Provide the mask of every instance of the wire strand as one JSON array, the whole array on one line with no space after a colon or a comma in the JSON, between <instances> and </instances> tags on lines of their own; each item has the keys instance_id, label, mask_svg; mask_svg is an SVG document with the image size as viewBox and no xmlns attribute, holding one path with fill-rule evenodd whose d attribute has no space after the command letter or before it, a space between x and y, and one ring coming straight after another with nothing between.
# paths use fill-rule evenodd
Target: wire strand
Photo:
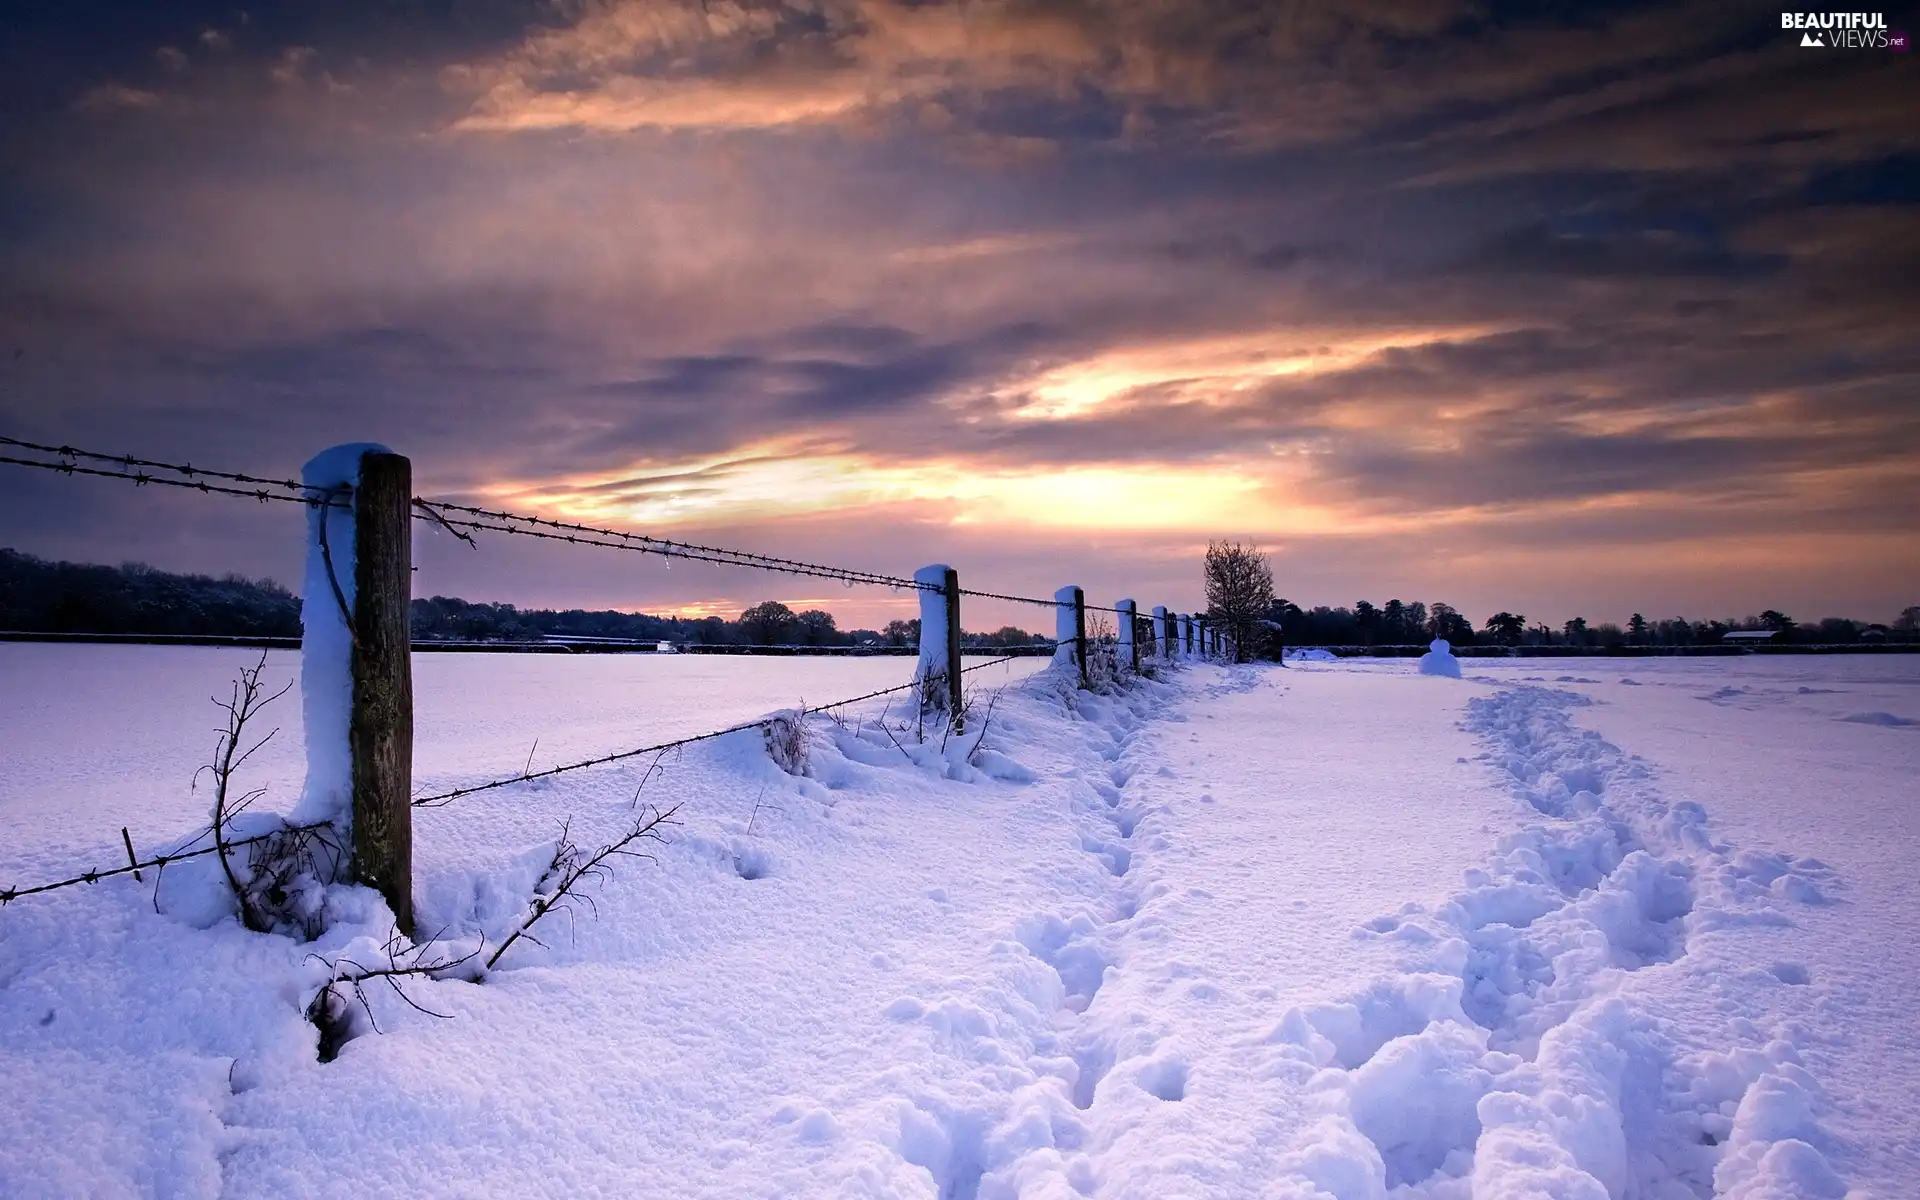
<instances>
[{"instance_id":1,"label":"wire strand","mask_svg":"<svg viewBox=\"0 0 1920 1200\"><path fill-rule=\"evenodd\" d=\"M160 485L213 494L222 494L254 499L263 502L278 501L295 503L310 507L318 507L327 501L317 497L269 491L263 487L247 490L199 481L166 478L141 472L132 474L85 467L71 462L30 460L9 456L0 456L0 464L44 469L67 475L81 475L130 481L137 486Z\"/></svg>"},{"instance_id":2,"label":"wire strand","mask_svg":"<svg viewBox=\"0 0 1920 1200\"><path fill-rule=\"evenodd\" d=\"M726 727L718 730L619 752L539 771L524 772L518 775L415 799L411 802L414 807L441 807L461 797L510 785L617 762L652 753L658 753L764 726L766 717ZM868 700L911 690L920 685L915 681L823 705L800 708L801 715L825 712ZM962 668L962 674L1032 656L1027 655L1010 655Z\"/></svg>"},{"instance_id":3,"label":"wire strand","mask_svg":"<svg viewBox=\"0 0 1920 1200\"><path fill-rule=\"evenodd\" d=\"M67 446L52 446L0 435L0 444L65 457L121 464L127 468L146 467L181 474L189 478L201 476L251 484L272 486L301 492L306 485L287 479L277 480L259 476L194 467L190 464L174 464L127 455L114 455Z\"/></svg>"},{"instance_id":4,"label":"wire strand","mask_svg":"<svg viewBox=\"0 0 1920 1200\"><path fill-rule=\"evenodd\" d=\"M741 567L862 584L938 593L944 588L911 578L665 538L414 496L412 519L435 524L472 543L471 534L461 530L485 531ZM0 455L0 463L78 475L125 480L140 486L152 484L268 501L296 502L310 507L341 502L324 498L314 486L287 480L65 446L56 446L0 435L0 445L57 456L53 462ZM1066 607L1057 600L960 587L960 596L1054 608ZM112 471L80 466L75 459L115 464L123 469ZM1117 607L1083 603L1083 611L1122 614ZM245 489L209 483L210 478L251 485ZM444 513L465 513L467 518L449 518Z\"/></svg>"},{"instance_id":5,"label":"wire strand","mask_svg":"<svg viewBox=\"0 0 1920 1200\"><path fill-rule=\"evenodd\" d=\"M143 868L162 868L172 863L220 852L221 845L217 844L196 850L186 850L156 856L107 870L90 870L63 880L22 888L14 887L0 889L0 907L16 899L122 875L135 874ZM289 832L306 832L326 827L326 821L297 826L289 826L271 833L224 842L227 849L257 844ZM187 845L208 835L209 830L194 836Z\"/></svg>"},{"instance_id":6,"label":"wire strand","mask_svg":"<svg viewBox=\"0 0 1920 1200\"><path fill-rule=\"evenodd\" d=\"M641 535L529 518L513 518L536 522L549 528L525 528L496 521L486 521L416 512L413 519L442 526L457 532L462 529L492 532L659 556L837 580L842 582L921 590L930 590L913 580L836 567L785 560ZM433 501L433 506L445 512L462 510ZM551 532L547 530L568 530L572 532Z\"/></svg>"}]
</instances>

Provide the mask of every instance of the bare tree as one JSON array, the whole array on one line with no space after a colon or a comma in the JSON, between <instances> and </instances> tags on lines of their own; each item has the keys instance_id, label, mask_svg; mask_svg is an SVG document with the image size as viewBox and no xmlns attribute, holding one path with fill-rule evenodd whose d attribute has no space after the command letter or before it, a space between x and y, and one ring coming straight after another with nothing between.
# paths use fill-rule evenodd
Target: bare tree
<instances>
[{"instance_id":1,"label":"bare tree","mask_svg":"<svg viewBox=\"0 0 1920 1200\"><path fill-rule=\"evenodd\" d=\"M782 644L794 628L797 616L787 605L769 599L744 611L739 619L739 630L748 645L771 645Z\"/></svg>"},{"instance_id":2,"label":"bare tree","mask_svg":"<svg viewBox=\"0 0 1920 1200\"><path fill-rule=\"evenodd\" d=\"M1264 623L1273 602L1272 572L1265 558L1256 546L1234 542L1210 542L1204 563L1209 622L1227 634L1234 662L1248 662L1261 651L1265 635Z\"/></svg>"},{"instance_id":3,"label":"bare tree","mask_svg":"<svg viewBox=\"0 0 1920 1200\"><path fill-rule=\"evenodd\" d=\"M810 646L828 646L838 644L841 640L834 617L824 610L811 609L802 611L795 617L796 633L803 644Z\"/></svg>"}]
</instances>

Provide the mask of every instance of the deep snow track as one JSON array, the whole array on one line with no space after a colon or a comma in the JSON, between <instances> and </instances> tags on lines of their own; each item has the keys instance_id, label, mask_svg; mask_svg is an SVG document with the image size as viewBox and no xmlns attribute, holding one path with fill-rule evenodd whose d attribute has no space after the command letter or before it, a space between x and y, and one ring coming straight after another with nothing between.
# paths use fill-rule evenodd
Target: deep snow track
<instances>
[{"instance_id":1,"label":"deep snow track","mask_svg":"<svg viewBox=\"0 0 1920 1200\"><path fill-rule=\"evenodd\" d=\"M1819 1089L1789 1038L1732 1046L1733 1032L1677 1028L1674 1013L1635 986L1636 973L1657 968L1696 974L1704 987L1735 991L1739 930L1788 922L1793 906L1824 903L1834 874L1819 861L1740 851L1711 838L1701 806L1663 800L1640 763L1568 718L1585 697L1522 687L1469 702L1469 726L1487 746L1483 754L1538 819L1501 840L1500 851L1451 901L1430 912L1414 907L1367 924L1366 935L1403 943L1417 969L1344 1004L1308 1010L1281 1024L1280 1038L1322 1066L1330 1059L1346 1076L1337 1088L1348 1118L1381 1154L1387 1184L1420 1184L1427 1195L1588 1197L1841 1196L1847 1191L1821 1154L1827 1140L1814 1117ZM1784 984L1806 982L1795 964L1778 964L1773 973Z\"/></svg>"},{"instance_id":2,"label":"deep snow track","mask_svg":"<svg viewBox=\"0 0 1920 1200\"><path fill-rule=\"evenodd\" d=\"M805 778L780 773L751 734L688 750L647 785L656 803L685 802L673 844L596 888L598 915L516 950L485 983L423 982L414 996L454 1019L439 1021L376 995L381 1027L322 1067L299 1009L316 976L305 946L239 931L211 879L169 870L156 914L147 888L108 886L0 913L0 1074L19 1083L0 1115L0 1195L314 1195L360 1193L886 1198L1257 1197L1348 1200L1666 1200L1840 1197L1847 1151L1802 1051L1835 1034L1845 1015L1800 1002L1825 986L1799 958L1761 957L1772 935L1849 904L1849 884L1820 861L1728 845L1699 806L1663 795L1655 770L1581 724L1587 700L1568 692L1368 671L1194 668L1114 697L1087 696L1051 674L1007 687L991 720L946 744L860 719L819 726ZM459 937L492 936L518 914L564 815L582 839L624 826L639 770L491 794L420 840L422 919ZM385 931L377 904L318 948Z\"/></svg>"},{"instance_id":3,"label":"deep snow track","mask_svg":"<svg viewBox=\"0 0 1920 1200\"><path fill-rule=\"evenodd\" d=\"M1038 1004L1014 1039L974 1030L1018 1069L1009 1093L958 1122L931 1111L902 1151L928 1168L941 1196L1273 1196L1466 1200L1844 1196L1847 1190L1826 1159L1819 1083L1801 1066L1795 1026L1765 1032L1734 1003L1753 989L1741 937L1833 896L1835 873L1816 860L1738 850L1711 837L1703 808L1662 798L1642 764L1571 720L1584 697L1530 687L1477 696L1417 679L1318 675L1276 707L1284 677L1244 671L1192 690L1188 703L1152 720L1122 701L1080 700L1088 731L1069 795L1079 845L1113 881L1100 895L1019 923L1016 940L1057 977L1057 1011ZM1461 727L1397 702L1410 687L1468 702ZM1662 975L1711 1000L1704 1018L1639 983ZM1398 727L1357 766L1352 734L1389 711ZM1313 745L1286 732L1286 715L1305 702L1318 709ZM1787 988L1807 982L1795 963L1769 964L1769 982ZM1476 755L1435 754L1470 738ZM1381 897L1407 899L1381 916Z\"/></svg>"}]
</instances>

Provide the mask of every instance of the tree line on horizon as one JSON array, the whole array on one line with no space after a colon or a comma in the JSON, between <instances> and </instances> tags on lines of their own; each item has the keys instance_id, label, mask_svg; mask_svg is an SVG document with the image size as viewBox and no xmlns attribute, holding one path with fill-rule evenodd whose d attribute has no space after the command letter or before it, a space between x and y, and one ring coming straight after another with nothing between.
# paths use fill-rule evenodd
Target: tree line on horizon
<instances>
[{"instance_id":1,"label":"tree line on horizon","mask_svg":"<svg viewBox=\"0 0 1920 1200\"><path fill-rule=\"evenodd\" d=\"M164 572L137 561L114 566L48 560L0 547L0 631L142 635L301 636L300 597L273 579ZM412 636L422 640L524 642L564 636L668 640L703 644L837 647L917 645L919 619L891 621L882 629L840 630L833 615L817 608L797 612L780 601L763 601L731 620L717 616L692 619L605 610L521 609L514 605L436 596L411 601ZM963 633L963 644L981 648L1003 648L1040 642L1038 636L1007 625L990 633Z\"/></svg>"},{"instance_id":2,"label":"tree line on horizon","mask_svg":"<svg viewBox=\"0 0 1920 1200\"><path fill-rule=\"evenodd\" d=\"M1579 646L1678 646L1717 643L1730 630L1773 630L1783 642L1849 643L1884 635L1891 640L1920 640L1920 605L1910 606L1886 626L1836 616L1804 625L1777 611L1721 620L1651 619L1635 613L1625 625L1574 618L1554 627L1502 610L1478 626L1449 604L1400 601L1306 608L1271 594L1271 576L1257 550L1224 543L1209 549L1209 613L1219 626L1239 629L1241 644L1256 648L1263 640L1288 646L1407 645L1443 637L1458 645ZM171 573L135 561L117 566L52 561L0 547L0 629L27 632L186 635L300 636L300 598L272 579ZM840 630L831 613L764 600L734 617L677 618L613 611L535 609L437 596L412 601L413 635L423 640L534 641L553 636L659 639L719 645L872 646L905 647L918 644L919 620L893 620L881 629ZM963 645L984 649L1017 647L1049 640L1011 625L991 632L963 633Z\"/></svg>"},{"instance_id":3,"label":"tree line on horizon","mask_svg":"<svg viewBox=\"0 0 1920 1200\"><path fill-rule=\"evenodd\" d=\"M1649 619L1635 612L1624 625L1574 617L1556 627L1504 610L1491 615L1478 627L1449 604L1390 600L1381 606L1362 600L1349 607L1316 606L1307 610L1285 599L1273 600L1270 616L1286 646L1411 645L1441 637L1456 645L1553 646L1614 648L1638 645L1671 647L1720 643L1728 632L1770 631L1780 643L1849 644L1878 637L1905 640L1920 636L1920 606L1909 606L1888 625L1837 617L1804 624L1775 609L1741 618L1690 620L1684 617Z\"/></svg>"}]
</instances>

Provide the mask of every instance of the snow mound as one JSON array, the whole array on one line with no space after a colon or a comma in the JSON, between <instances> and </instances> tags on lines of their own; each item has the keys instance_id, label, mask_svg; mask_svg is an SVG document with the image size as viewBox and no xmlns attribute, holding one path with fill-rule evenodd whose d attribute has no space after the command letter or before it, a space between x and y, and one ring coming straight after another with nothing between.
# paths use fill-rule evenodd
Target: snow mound
<instances>
[{"instance_id":1,"label":"snow mound","mask_svg":"<svg viewBox=\"0 0 1920 1200\"><path fill-rule=\"evenodd\" d=\"M1320 662L1332 662L1337 661L1337 656L1327 649L1318 647L1287 651L1284 656L1287 661Z\"/></svg>"},{"instance_id":2,"label":"snow mound","mask_svg":"<svg viewBox=\"0 0 1920 1200\"><path fill-rule=\"evenodd\" d=\"M1429 652L1421 657L1418 663L1419 674L1459 679L1461 675L1459 662L1451 653L1450 643L1445 639L1436 639L1431 642Z\"/></svg>"},{"instance_id":3,"label":"snow mound","mask_svg":"<svg viewBox=\"0 0 1920 1200\"><path fill-rule=\"evenodd\" d=\"M1839 719L1846 722L1875 725L1885 727L1909 727L1920 725L1920 721L1902 717L1883 711L1852 713Z\"/></svg>"}]
</instances>

